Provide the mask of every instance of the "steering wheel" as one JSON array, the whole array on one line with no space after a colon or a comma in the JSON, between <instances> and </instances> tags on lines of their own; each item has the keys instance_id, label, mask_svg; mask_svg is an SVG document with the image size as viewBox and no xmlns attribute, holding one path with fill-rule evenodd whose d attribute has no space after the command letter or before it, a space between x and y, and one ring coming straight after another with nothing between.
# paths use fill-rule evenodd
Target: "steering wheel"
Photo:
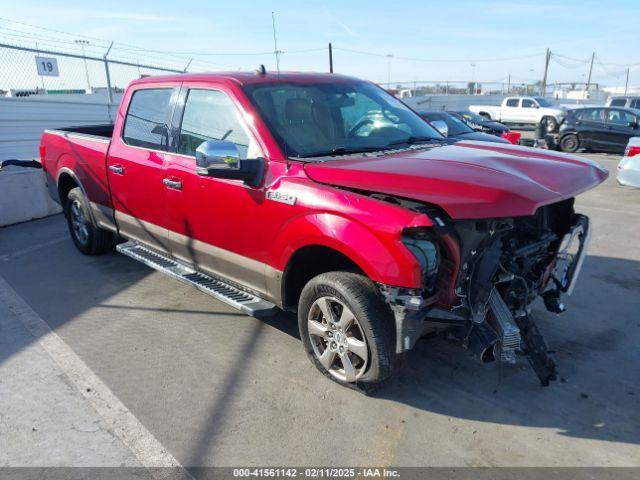
<instances>
[{"instance_id":1,"label":"steering wheel","mask_svg":"<svg viewBox=\"0 0 640 480\"><path fill-rule=\"evenodd\" d=\"M351 138L355 136L356 136L357 132L365 126L374 123L374 120L368 117L366 117L359 121L351 128L347 134L347 137Z\"/></svg>"}]
</instances>

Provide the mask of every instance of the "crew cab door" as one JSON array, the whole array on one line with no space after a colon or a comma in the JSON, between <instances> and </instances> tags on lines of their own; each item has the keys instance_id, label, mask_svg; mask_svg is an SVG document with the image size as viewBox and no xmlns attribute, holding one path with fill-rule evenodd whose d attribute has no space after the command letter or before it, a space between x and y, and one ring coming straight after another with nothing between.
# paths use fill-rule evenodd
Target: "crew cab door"
<instances>
[{"instance_id":1,"label":"crew cab door","mask_svg":"<svg viewBox=\"0 0 640 480\"><path fill-rule=\"evenodd\" d=\"M199 175L196 171L195 150L205 140L225 140L233 142L237 147L242 159L262 157L262 151L246 124L241 112L229 92L206 85L201 87L182 88L172 124L173 151L167 154L167 162L164 177L169 183L164 187L168 218L168 236L172 256L182 261L200 269L250 288L261 294L265 292L265 264L259 260L266 250L269 232L258 227L266 214L264 204L264 189L249 186L239 180L222 179Z\"/></svg>"},{"instance_id":2,"label":"crew cab door","mask_svg":"<svg viewBox=\"0 0 640 480\"><path fill-rule=\"evenodd\" d=\"M501 116L500 121L505 122L516 122L521 121L520 116L520 99L516 97L517 98L507 98L503 103L501 109Z\"/></svg>"},{"instance_id":3,"label":"crew cab door","mask_svg":"<svg viewBox=\"0 0 640 480\"><path fill-rule=\"evenodd\" d=\"M163 179L165 156L168 144L168 127L174 98L180 90L173 85L163 85L154 83L129 91L122 104L128 105L127 112L118 112L125 117L120 118L115 130L107 159L108 180L114 207L114 216L120 233L127 238L135 240L164 252L168 252L165 200Z\"/></svg>"}]
</instances>

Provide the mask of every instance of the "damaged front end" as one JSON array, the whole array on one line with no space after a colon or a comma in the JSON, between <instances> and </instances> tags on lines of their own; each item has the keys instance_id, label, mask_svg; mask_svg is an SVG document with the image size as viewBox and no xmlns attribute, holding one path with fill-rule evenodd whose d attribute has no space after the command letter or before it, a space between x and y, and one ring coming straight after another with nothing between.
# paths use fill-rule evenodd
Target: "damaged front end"
<instances>
[{"instance_id":1,"label":"damaged front end","mask_svg":"<svg viewBox=\"0 0 640 480\"><path fill-rule=\"evenodd\" d=\"M515 363L517 354L522 352L527 357L543 386L556 379L556 366L531 316L531 303L538 297L542 298L547 309L555 314L564 311L560 294L572 292L586 252L589 239L589 218L574 212L573 198L539 208L535 215L524 217L451 221L440 211L434 211L427 206L405 205L413 209L423 208L437 224L435 228L412 228L404 230L403 241L420 263L423 274L423 289L419 291L383 286L382 292L395 313L398 342L396 346L397 353L409 350L421 336L430 331L444 331L484 362L497 361Z\"/></svg>"}]
</instances>

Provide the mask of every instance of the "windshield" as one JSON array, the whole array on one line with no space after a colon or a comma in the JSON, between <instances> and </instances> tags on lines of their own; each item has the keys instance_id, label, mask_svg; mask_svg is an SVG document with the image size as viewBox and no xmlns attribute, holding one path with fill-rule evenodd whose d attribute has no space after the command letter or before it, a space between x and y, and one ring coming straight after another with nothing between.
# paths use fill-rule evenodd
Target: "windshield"
<instances>
[{"instance_id":1,"label":"windshield","mask_svg":"<svg viewBox=\"0 0 640 480\"><path fill-rule=\"evenodd\" d=\"M534 97L534 98L538 104L542 107L555 107L559 106L556 103L552 102L545 98L541 97Z\"/></svg>"},{"instance_id":2,"label":"windshield","mask_svg":"<svg viewBox=\"0 0 640 480\"><path fill-rule=\"evenodd\" d=\"M422 115L424 119L430 122L439 121L443 121L447 125L448 129L448 136L452 136L469 133L473 133L473 129L469 127L466 123L452 115L447 113L426 113Z\"/></svg>"},{"instance_id":3,"label":"windshield","mask_svg":"<svg viewBox=\"0 0 640 480\"><path fill-rule=\"evenodd\" d=\"M349 82L298 84L284 82L244 86L244 89L288 157L307 157L343 154L396 148L401 145L445 140L436 130L398 100L379 87L367 82Z\"/></svg>"}]
</instances>

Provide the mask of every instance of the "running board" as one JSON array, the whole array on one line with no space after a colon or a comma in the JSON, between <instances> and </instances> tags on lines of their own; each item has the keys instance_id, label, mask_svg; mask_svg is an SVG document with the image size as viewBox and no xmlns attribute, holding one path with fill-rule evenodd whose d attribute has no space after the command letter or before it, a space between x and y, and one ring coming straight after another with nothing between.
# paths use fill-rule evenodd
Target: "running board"
<instances>
[{"instance_id":1,"label":"running board","mask_svg":"<svg viewBox=\"0 0 640 480\"><path fill-rule=\"evenodd\" d=\"M272 315L276 310L275 304L232 286L219 279L196 270L169 257L146 248L132 241L117 245L117 251L177 280L192 286L224 303L233 307L249 315L260 318Z\"/></svg>"}]
</instances>

